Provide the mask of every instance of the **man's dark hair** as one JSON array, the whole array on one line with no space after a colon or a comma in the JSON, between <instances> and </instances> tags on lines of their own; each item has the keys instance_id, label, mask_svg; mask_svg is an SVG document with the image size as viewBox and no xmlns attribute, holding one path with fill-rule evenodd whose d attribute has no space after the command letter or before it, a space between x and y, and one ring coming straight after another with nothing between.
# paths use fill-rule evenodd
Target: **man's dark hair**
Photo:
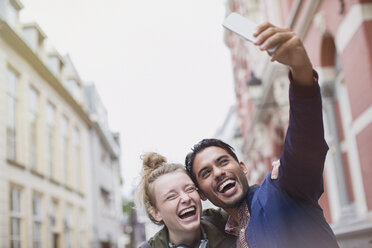
<instances>
[{"instance_id":1,"label":"man's dark hair","mask_svg":"<svg viewBox=\"0 0 372 248\"><path fill-rule=\"evenodd\" d=\"M195 158L197 154L205 149L205 148L213 146L218 147L223 149L230 155L239 163L239 161L234 151L234 148L222 141L218 139L204 139L199 142L193 146L192 151L186 156L185 161L185 166L188 173L192 179L196 186L198 186L196 179L196 177L192 169L194 161Z\"/></svg>"}]
</instances>

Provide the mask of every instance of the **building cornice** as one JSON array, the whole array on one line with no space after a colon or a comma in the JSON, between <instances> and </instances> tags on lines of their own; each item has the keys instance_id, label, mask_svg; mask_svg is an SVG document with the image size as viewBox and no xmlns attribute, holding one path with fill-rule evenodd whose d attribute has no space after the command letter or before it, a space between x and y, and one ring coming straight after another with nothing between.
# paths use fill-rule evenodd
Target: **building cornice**
<instances>
[{"instance_id":1,"label":"building cornice","mask_svg":"<svg viewBox=\"0 0 372 248\"><path fill-rule=\"evenodd\" d=\"M24 9L23 8L24 6L20 0L10 0L10 3L18 10Z\"/></svg>"},{"instance_id":2,"label":"building cornice","mask_svg":"<svg viewBox=\"0 0 372 248\"><path fill-rule=\"evenodd\" d=\"M58 94L65 100L84 122L90 127L92 126L92 122L89 117L87 113L84 111L83 107L78 104L64 87L61 81L57 79L41 60L28 46L23 40L7 23L0 19L0 34L1 38L21 56L25 59L34 70L40 74L51 87L55 89Z\"/></svg>"}]
</instances>

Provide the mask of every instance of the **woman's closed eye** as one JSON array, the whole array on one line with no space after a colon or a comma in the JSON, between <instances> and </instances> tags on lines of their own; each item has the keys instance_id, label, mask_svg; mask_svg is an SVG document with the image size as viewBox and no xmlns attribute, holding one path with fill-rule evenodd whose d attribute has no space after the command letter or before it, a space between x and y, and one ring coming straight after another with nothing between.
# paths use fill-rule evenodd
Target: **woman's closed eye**
<instances>
[{"instance_id":1,"label":"woman's closed eye","mask_svg":"<svg viewBox=\"0 0 372 248\"><path fill-rule=\"evenodd\" d=\"M176 198L178 196L175 194L170 194L166 196L166 200L172 200Z\"/></svg>"},{"instance_id":2,"label":"woman's closed eye","mask_svg":"<svg viewBox=\"0 0 372 248\"><path fill-rule=\"evenodd\" d=\"M191 193L195 191L196 189L196 187L194 186L190 186L188 187L187 187L185 191L188 193Z\"/></svg>"}]
</instances>

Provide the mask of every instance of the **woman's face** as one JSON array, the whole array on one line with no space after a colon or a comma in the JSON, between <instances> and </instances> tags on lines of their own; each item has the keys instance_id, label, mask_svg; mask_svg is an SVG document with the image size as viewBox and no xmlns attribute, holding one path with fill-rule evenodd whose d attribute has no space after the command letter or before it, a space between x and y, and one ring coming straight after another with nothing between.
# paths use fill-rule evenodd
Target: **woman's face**
<instances>
[{"instance_id":1,"label":"woman's face","mask_svg":"<svg viewBox=\"0 0 372 248\"><path fill-rule=\"evenodd\" d=\"M154 181L153 186L153 191L156 203L156 209L154 212L153 217L158 221L162 220L170 232L175 234L187 231L194 231L200 227L201 203L199 195L194 184L188 175L183 172L177 171L175 172L163 175Z\"/></svg>"}]
</instances>

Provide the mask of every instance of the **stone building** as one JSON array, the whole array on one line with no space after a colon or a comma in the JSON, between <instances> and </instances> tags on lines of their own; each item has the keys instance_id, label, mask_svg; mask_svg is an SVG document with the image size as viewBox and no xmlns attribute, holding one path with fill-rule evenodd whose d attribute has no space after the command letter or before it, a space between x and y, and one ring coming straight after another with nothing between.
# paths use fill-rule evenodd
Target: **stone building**
<instances>
[{"instance_id":1,"label":"stone building","mask_svg":"<svg viewBox=\"0 0 372 248\"><path fill-rule=\"evenodd\" d=\"M61 56L56 50L46 49L45 45L46 35L36 23L21 24L19 20L19 13L23 6L19 0L0 0L0 210L0 247L44 247L91 247L95 239L93 230L95 226L107 226L115 222L120 223L121 219L120 200L120 162L118 136L108 131L107 126L101 127L88 109L83 82L68 56ZM104 141L95 149L104 154L110 171L102 173L113 174L101 180L110 180L110 187L104 187L103 191L112 207L109 217L111 222L101 223L95 219L95 205L103 204L106 200L93 202L93 183L98 183L93 176L95 165L92 158L92 140L102 139ZM117 247L117 230L111 237L110 246L103 245L100 247Z\"/></svg>"}]
</instances>

